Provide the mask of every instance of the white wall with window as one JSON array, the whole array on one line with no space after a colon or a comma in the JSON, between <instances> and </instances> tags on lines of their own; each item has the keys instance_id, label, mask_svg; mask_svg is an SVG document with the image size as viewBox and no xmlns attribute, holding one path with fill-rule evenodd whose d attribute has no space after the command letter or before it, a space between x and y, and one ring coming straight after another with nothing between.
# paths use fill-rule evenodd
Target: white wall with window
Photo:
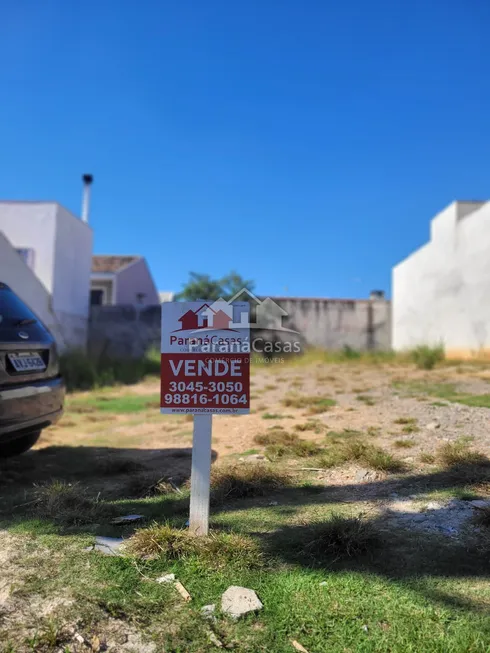
<instances>
[{"instance_id":1,"label":"white wall with window","mask_svg":"<svg viewBox=\"0 0 490 653\"><path fill-rule=\"evenodd\" d=\"M85 347L87 338L90 284L90 276L93 234L88 224L83 222L56 202L0 202L0 232L4 233L19 258L27 268L32 270L50 296L51 306L59 324L62 333L60 347ZM22 299L29 305L30 288L25 287L16 290ZM0 259L0 280L5 281L6 271L6 263Z\"/></svg>"}]
</instances>

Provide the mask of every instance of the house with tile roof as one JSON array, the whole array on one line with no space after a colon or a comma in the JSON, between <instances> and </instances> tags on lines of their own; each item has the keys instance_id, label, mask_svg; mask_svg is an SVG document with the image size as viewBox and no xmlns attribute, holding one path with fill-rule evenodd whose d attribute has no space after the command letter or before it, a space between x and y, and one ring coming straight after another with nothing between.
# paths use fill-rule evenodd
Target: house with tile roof
<instances>
[{"instance_id":1,"label":"house with tile roof","mask_svg":"<svg viewBox=\"0 0 490 653\"><path fill-rule=\"evenodd\" d=\"M160 304L159 293L154 283L152 276L145 258L141 256L115 255L93 255L92 260L90 299L90 305L137 305L144 306Z\"/></svg>"}]
</instances>

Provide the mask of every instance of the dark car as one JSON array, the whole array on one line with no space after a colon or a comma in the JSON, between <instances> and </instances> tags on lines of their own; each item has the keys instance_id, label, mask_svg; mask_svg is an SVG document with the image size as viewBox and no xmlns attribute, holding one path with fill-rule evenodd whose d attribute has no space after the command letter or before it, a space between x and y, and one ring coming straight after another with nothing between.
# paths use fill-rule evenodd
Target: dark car
<instances>
[{"instance_id":1,"label":"dark car","mask_svg":"<svg viewBox=\"0 0 490 653\"><path fill-rule=\"evenodd\" d=\"M57 421L62 414L65 389L59 373L58 355L54 338L38 318L19 298L8 286L0 282L0 457L14 456L25 452L35 444L39 437L42 429Z\"/></svg>"}]
</instances>

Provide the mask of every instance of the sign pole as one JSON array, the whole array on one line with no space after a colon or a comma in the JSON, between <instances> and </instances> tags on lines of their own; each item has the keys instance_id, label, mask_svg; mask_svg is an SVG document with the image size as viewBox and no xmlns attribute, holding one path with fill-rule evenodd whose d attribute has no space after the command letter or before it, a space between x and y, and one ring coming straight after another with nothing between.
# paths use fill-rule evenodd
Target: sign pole
<instances>
[{"instance_id":1,"label":"sign pole","mask_svg":"<svg viewBox=\"0 0 490 653\"><path fill-rule=\"evenodd\" d=\"M194 414L191 484L190 512L189 529L191 533L201 536L208 536L209 525L210 479L212 444L212 414Z\"/></svg>"},{"instance_id":2,"label":"sign pole","mask_svg":"<svg viewBox=\"0 0 490 653\"><path fill-rule=\"evenodd\" d=\"M240 415L250 413L250 340L249 305L245 302L227 302L221 299L214 301L166 302L161 305L162 326L161 331L161 413L166 414L194 415L189 531L196 536L207 536L209 531L212 419L212 413Z\"/></svg>"}]
</instances>

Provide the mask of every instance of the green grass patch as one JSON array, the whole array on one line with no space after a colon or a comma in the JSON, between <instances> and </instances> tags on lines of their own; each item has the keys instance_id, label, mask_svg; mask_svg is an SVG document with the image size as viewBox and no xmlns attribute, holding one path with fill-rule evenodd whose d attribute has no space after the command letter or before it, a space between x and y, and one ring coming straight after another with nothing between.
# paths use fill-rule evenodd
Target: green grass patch
<instances>
[{"instance_id":1,"label":"green grass patch","mask_svg":"<svg viewBox=\"0 0 490 653\"><path fill-rule=\"evenodd\" d=\"M368 444L356 439L357 440L347 440L342 444L335 444L325 449L317 458L319 466L322 466L326 468L338 466L348 462L355 462L374 470L394 473L405 471L406 465L391 454L376 446Z\"/></svg>"},{"instance_id":2,"label":"green grass patch","mask_svg":"<svg viewBox=\"0 0 490 653\"><path fill-rule=\"evenodd\" d=\"M376 403L373 398L367 395L356 395L356 400L364 403L365 405L372 406Z\"/></svg>"},{"instance_id":3,"label":"green grass patch","mask_svg":"<svg viewBox=\"0 0 490 653\"><path fill-rule=\"evenodd\" d=\"M441 346L432 347L425 345L421 345L409 351L410 357L419 369L431 370L439 363L443 361L445 357L444 348Z\"/></svg>"},{"instance_id":4,"label":"green grass patch","mask_svg":"<svg viewBox=\"0 0 490 653\"><path fill-rule=\"evenodd\" d=\"M155 524L147 528L137 530L133 536L129 539L127 545L130 552L142 557L159 557L168 562L184 559L188 560L193 558L199 563L205 565L207 569L218 569L228 565L238 568L257 568L263 566L264 558L257 541L247 536L233 533L216 532L204 537L196 537L187 530L177 529L168 524Z\"/></svg>"},{"instance_id":5,"label":"green grass patch","mask_svg":"<svg viewBox=\"0 0 490 653\"><path fill-rule=\"evenodd\" d=\"M437 397L453 403L458 403L473 407L481 407L490 408L490 394L480 394L476 395L457 391L455 385L450 383L431 383L420 381L393 381L394 386L403 390L411 396L421 393L434 397ZM437 405L448 406L444 404L435 401L433 405Z\"/></svg>"},{"instance_id":6,"label":"green grass patch","mask_svg":"<svg viewBox=\"0 0 490 653\"><path fill-rule=\"evenodd\" d=\"M146 376L159 376L161 354L156 348L149 350L141 359L116 359L105 356L93 357L80 350L71 350L60 355L60 370L66 384L68 391L85 390L121 384L133 384L139 382Z\"/></svg>"},{"instance_id":7,"label":"green grass patch","mask_svg":"<svg viewBox=\"0 0 490 653\"><path fill-rule=\"evenodd\" d=\"M420 431L420 428L415 424L407 424L402 428L402 432L408 434L414 433Z\"/></svg>"},{"instance_id":8,"label":"green grass patch","mask_svg":"<svg viewBox=\"0 0 490 653\"><path fill-rule=\"evenodd\" d=\"M319 414L327 411L332 407L336 405L336 401L334 399L327 397L310 396L292 395L288 395L282 401L283 405L287 407L291 407L300 409L305 408L307 409L309 414Z\"/></svg>"},{"instance_id":9,"label":"green grass patch","mask_svg":"<svg viewBox=\"0 0 490 653\"><path fill-rule=\"evenodd\" d=\"M81 398L68 399L67 404L67 412L88 413L97 411L116 414L133 413L153 409L158 412L160 404L160 398L158 394L141 395L139 394L129 394L127 395L92 395Z\"/></svg>"},{"instance_id":10,"label":"green grass patch","mask_svg":"<svg viewBox=\"0 0 490 653\"><path fill-rule=\"evenodd\" d=\"M397 439L399 440L395 440L393 444L397 448L403 449L406 448L411 448L415 446L415 443L411 440L407 440Z\"/></svg>"},{"instance_id":11,"label":"green grass patch","mask_svg":"<svg viewBox=\"0 0 490 653\"><path fill-rule=\"evenodd\" d=\"M325 430L325 425L317 420L311 419L301 424L297 424L294 426L294 430L301 432L313 431L314 433L318 434Z\"/></svg>"},{"instance_id":12,"label":"green grass patch","mask_svg":"<svg viewBox=\"0 0 490 653\"><path fill-rule=\"evenodd\" d=\"M271 420L288 419L292 417L289 415L285 415L277 413L269 413L267 412L262 415L262 419Z\"/></svg>"},{"instance_id":13,"label":"green grass patch","mask_svg":"<svg viewBox=\"0 0 490 653\"><path fill-rule=\"evenodd\" d=\"M226 505L215 508L211 515L211 532L208 537L194 538L183 528L184 514L170 522L168 515L176 497L165 495L126 504L126 512L137 510L162 521L128 534L129 556L111 557L83 551L94 539L86 534L59 536L42 521L25 521L9 531L19 539L14 562L8 569L15 609L22 618L17 621L11 616L0 624L1 650L20 651L74 650L73 632L65 641L62 628L73 623L89 643L95 635L104 645L113 626L118 624L123 645L134 630L148 637L158 651L197 653L214 650L209 640L210 628L223 644L223 649L246 653L291 653L294 639L311 653L383 652L487 653L490 643L490 595L488 555L466 541L386 527L386 522L354 513L360 505L344 502L347 496L332 494L327 486L318 497L295 485L275 484L257 494L237 486L234 472L233 487L238 490ZM234 622L220 612L221 595L232 584L254 589L265 606L260 612ZM39 609L28 613L30 648L24 639L21 606L43 606L45 600L66 596L77 599L67 612L53 610L50 627ZM191 594L191 602L184 602L172 583L155 583L156 577L173 572ZM199 613L202 605L216 604L215 620L207 622ZM21 571L18 584L12 575L18 567ZM269 506L272 491L279 505ZM134 650L145 650L143 644L132 643ZM241 464L240 469L256 466Z\"/></svg>"}]
</instances>

